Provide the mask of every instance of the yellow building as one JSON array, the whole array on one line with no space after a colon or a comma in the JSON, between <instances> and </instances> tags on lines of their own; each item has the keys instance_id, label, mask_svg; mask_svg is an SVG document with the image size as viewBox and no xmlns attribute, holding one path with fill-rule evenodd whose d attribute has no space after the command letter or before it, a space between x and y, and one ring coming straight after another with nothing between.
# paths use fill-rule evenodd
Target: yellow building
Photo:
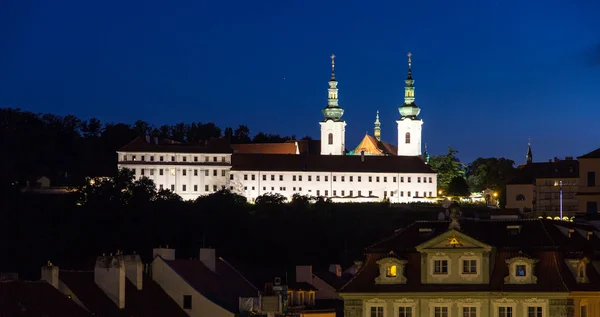
<instances>
[{"instance_id":1,"label":"yellow building","mask_svg":"<svg viewBox=\"0 0 600 317\"><path fill-rule=\"evenodd\" d=\"M594 151L579 157L578 156L579 164L579 175L578 190L576 198L577 198L578 206L580 212L597 213L599 209L600 201L600 148Z\"/></svg>"},{"instance_id":2,"label":"yellow building","mask_svg":"<svg viewBox=\"0 0 600 317\"><path fill-rule=\"evenodd\" d=\"M600 316L600 275L597 268L600 263L595 255L600 247L600 232L591 225L541 219L526 219L505 221L460 219L454 214L451 221L418 221L397 232L392 236L367 248L365 263L352 280L338 291L344 300L346 317L537 317L577 317Z\"/></svg>"}]
</instances>

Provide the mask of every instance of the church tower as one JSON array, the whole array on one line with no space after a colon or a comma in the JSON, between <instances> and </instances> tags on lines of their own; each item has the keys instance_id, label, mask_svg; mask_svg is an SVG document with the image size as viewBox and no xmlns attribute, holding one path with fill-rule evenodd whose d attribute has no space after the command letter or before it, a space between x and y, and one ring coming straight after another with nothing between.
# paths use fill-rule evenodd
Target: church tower
<instances>
[{"instance_id":1,"label":"church tower","mask_svg":"<svg viewBox=\"0 0 600 317\"><path fill-rule=\"evenodd\" d=\"M375 127L374 128L374 137L375 137L377 141L381 141L381 125L379 119L379 111L377 111L376 114L376 120L374 123Z\"/></svg>"},{"instance_id":2,"label":"church tower","mask_svg":"<svg viewBox=\"0 0 600 317\"><path fill-rule=\"evenodd\" d=\"M419 107L415 104L414 83L412 76L412 63L411 58L412 54L408 52L408 75L405 81L405 87L404 104L398 109L401 115L401 119L397 121L398 129L398 156L419 156L422 154L421 149L421 138L423 121L417 117L421 111Z\"/></svg>"},{"instance_id":3,"label":"church tower","mask_svg":"<svg viewBox=\"0 0 600 317\"><path fill-rule=\"evenodd\" d=\"M345 155L345 129L346 123L340 118L343 116L344 110L339 107L337 82L335 76L335 55L331 55L331 65L332 69L328 92L328 104L322 111L326 119L320 122L321 128L321 155Z\"/></svg>"}]
</instances>

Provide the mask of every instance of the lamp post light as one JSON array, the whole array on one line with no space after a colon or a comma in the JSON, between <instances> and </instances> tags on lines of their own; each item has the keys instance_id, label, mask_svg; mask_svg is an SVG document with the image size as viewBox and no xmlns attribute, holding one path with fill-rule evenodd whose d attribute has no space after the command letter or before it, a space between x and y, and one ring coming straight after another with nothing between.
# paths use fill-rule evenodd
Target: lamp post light
<instances>
[{"instance_id":1,"label":"lamp post light","mask_svg":"<svg viewBox=\"0 0 600 317\"><path fill-rule=\"evenodd\" d=\"M559 200L560 208L559 206L560 214L560 218L562 221L563 217L563 183L562 181L563 180L559 181Z\"/></svg>"}]
</instances>

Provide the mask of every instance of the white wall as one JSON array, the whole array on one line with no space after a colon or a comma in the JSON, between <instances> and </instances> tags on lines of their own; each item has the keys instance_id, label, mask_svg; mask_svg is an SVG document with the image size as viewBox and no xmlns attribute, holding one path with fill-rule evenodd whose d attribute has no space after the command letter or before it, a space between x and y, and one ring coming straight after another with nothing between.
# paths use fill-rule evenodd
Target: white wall
<instances>
[{"instance_id":1,"label":"white wall","mask_svg":"<svg viewBox=\"0 0 600 317\"><path fill-rule=\"evenodd\" d=\"M344 155L345 147L345 129L346 123L342 121L335 122L332 120L328 120L324 122L320 122L321 128L321 155ZM329 133L333 133L333 144L329 145Z\"/></svg>"},{"instance_id":2,"label":"white wall","mask_svg":"<svg viewBox=\"0 0 600 317\"><path fill-rule=\"evenodd\" d=\"M152 263L152 279L157 282L166 293L183 309L184 295L192 295L192 309L184 309L189 316L202 317L206 316L217 317L233 317L234 314L212 302L199 293L165 263L160 257L156 257Z\"/></svg>"},{"instance_id":3,"label":"white wall","mask_svg":"<svg viewBox=\"0 0 600 317\"><path fill-rule=\"evenodd\" d=\"M418 156L422 154L421 150L422 148L421 144L422 128L423 121L419 119L420 120L412 120L409 118L405 118L397 121L398 127L398 156ZM410 143L406 144L406 132L410 133Z\"/></svg>"},{"instance_id":4,"label":"white wall","mask_svg":"<svg viewBox=\"0 0 600 317\"><path fill-rule=\"evenodd\" d=\"M379 197L379 201L383 199L386 193L392 203L422 201L425 194L429 197L437 197L437 174L409 174L387 173L344 173L322 172L269 172L247 171L231 171L235 182L240 184L236 189L250 201L255 198L266 193L279 193L290 199L296 193L303 195L331 197L335 195L342 196L352 195L357 196L359 192L363 196L369 196L369 192ZM358 198L354 201L363 201ZM254 180L251 179L254 174Z\"/></svg>"},{"instance_id":5,"label":"white wall","mask_svg":"<svg viewBox=\"0 0 600 317\"><path fill-rule=\"evenodd\" d=\"M161 185L166 189L174 188L174 192L186 200L193 200L202 195L207 195L224 188L229 189L244 196L251 202L257 197L266 193L279 193L290 199L296 193L303 195L331 197L336 196L347 196L351 194L356 197L359 191L362 196L369 196L369 192L380 198L373 199L350 199L340 198L334 200L339 202L354 201L360 202L381 201L387 195L392 203L401 203L423 201L423 195L437 197L437 174L362 173L296 172L231 171L231 154L191 154L187 155L170 153L135 153L137 162L141 162L144 155L144 164L131 162L132 153L119 152L119 160L123 160L126 154L129 162L120 161L118 168L128 168L134 170L136 179L145 176L153 180L159 190ZM176 165L158 161L160 156L165 160L170 160L174 155ZM164 175L159 175L162 168ZM150 157L154 157L154 161L150 161ZM373 179L369 183L369 175ZM204 162L208 156L209 162ZM216 156L218 162L213 162ZM262 180L264 174L267 180ZM412 182L407 182L410 176ZM193 159L197 157L198 163ZM182 157L186 157L185 163Z\"/></svg>"}]
</instances>

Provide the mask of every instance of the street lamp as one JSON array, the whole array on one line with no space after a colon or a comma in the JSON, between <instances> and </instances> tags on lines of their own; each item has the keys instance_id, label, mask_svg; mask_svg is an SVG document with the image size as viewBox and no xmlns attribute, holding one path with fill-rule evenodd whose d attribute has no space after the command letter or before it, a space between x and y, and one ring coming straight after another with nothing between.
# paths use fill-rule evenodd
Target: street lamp
<instances>
[{"instance_id":1,"label":"street lamp","mask_svg":"<svg viewBox=\"0 0 600 317\"><path fill-rule=\"evenodd\" d=\"M559 179L558 183L555 182L554 186L559 186L559 214L561 221L563 218L563 181Z\"/></svg>"}]
</instances>

